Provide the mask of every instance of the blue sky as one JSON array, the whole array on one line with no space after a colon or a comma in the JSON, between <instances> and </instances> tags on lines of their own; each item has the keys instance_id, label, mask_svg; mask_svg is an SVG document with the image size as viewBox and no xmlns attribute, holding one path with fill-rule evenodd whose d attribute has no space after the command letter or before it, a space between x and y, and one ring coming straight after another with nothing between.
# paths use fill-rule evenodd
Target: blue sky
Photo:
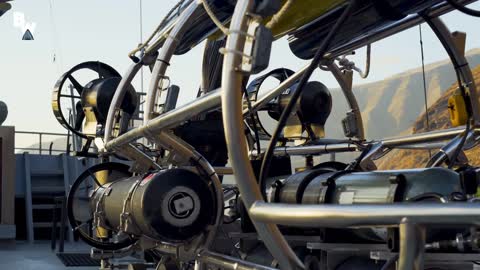
<instances>
[{"instance_id":1,"label":"blue sky","mask_svg":"<svg viewBox=\"0 0 480 270\"><path fill-rule=\"evenodd\" d=\"M0 18L1 53L0 72L1 76L0 99L8 104L10 112L6 124L16 126L17 130L66 132L55 120L50 107L52 87L60 75L73 66L83 61L96 60L106 62L123 74L131 62L126 54L137 45L140 39L139 20L139 0L14 0L12 10ZM355 79L355 83L362 83L380 80L402 71L420 66L420 53L417 27L372 45L372 75L366 80ZM202 46L198 46L189 53L173 59L173 66L168 72L172 82L181 86L180 104L191 100L196 92L200 79L200 69ZM467 32L467 49L480 47L480 20L453 12L444 17L451 30L461 30ZM177 0L142 0L143 10L143 37L149 35L170 8L175 4ZM271 68L284 66L294 70L308 63L294 57L288 48L287 41L283 39L275 43L271 60ZM446 54L427 26L423 26L426 62L430 63L446 58ZM36 23L33 41L21 41L22 32L13 26L13 15L15 11L24 13L27 21ZM326 73L316 72L314 77L332 87L336 87L335 81ZM361 67L364 62L364 50L360 50L355 58ZM140 85L138 77L134 85L140 91ZM145 74L145 88L148 84L149 74ZM480 4L476 3L470 6L479 10ZM55 53L57 61L52 61Z\"/></svg>"}]
</instances>

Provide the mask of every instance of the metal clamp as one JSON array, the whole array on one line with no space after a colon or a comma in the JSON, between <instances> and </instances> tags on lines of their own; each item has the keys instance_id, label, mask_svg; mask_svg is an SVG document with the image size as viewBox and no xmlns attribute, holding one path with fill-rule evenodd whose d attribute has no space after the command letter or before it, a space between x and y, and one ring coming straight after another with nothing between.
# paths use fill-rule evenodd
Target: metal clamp
<instances>
[{"instance_id":1,"label":"metal clamp","mask_svg":"<svg viewBox=\"0 0 480 270\"><path fill-rule=\"evenodd\" d=\"M93 214L93 225L97 228L101 228L105 226L105 221L104 223L105 218L104 203L104 198L109 195L111 191L110 186L107 186L101 197L97 202L96 206L95 207L95 211ZM108 185L110 185L108 183L103 186Z\"/></svg>"},{"instance_id":2,"label":"metal clamp","mask_svg":"<svg viewBox=\"0 0 480 270\"><path fill-rule=\"evenodd\" d=\"M127 206L129 202L130 202L134 192L135 192L141 182L141 180L137 180L131 187L123 203L122 213L120 214L120 218L119 231L128 232L129 228L129 225L132 224L129 211L128 213L127 210Z\"/></svg>"}]
</instances>

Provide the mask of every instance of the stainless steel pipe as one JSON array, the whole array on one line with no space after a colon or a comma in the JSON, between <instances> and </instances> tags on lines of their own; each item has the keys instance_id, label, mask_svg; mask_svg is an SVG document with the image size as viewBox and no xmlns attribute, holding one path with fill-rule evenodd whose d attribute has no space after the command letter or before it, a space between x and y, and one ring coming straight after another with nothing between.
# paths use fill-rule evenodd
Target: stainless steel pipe
<instances>
[{"instance_id":1,"label":"stainless steel pipe","mask_svg":"<svg viewBox=\"0 0 480 270\"><path fill-rule=\"evenodd\" d=\"M285 156L289 155L292 156L315 155L319 155L331 153L347 152L351 152L359 150L359 148L357 145L349 143L338 143L336 144L314 145L304 146L276 147L274 151L274 155L279 156ZM256 156L258 155L258 151L253 149L250 153L251 155Z\"/></svg>"},{"instance_id":2,"label":"stainless steel pipe","mask_svg":"<svg viewBox=\"0 0 480 270\"><path fill-rule=\"evenodd\" d=\"M189 23L193 18L192 14L199 8L201 8L201 5L197 0L188 6L181 14L172 30L167 34L165 42L159 52L159 54L152 71L152 75L147 93L144 110L144 124L147 124L148 121L153 118L153 115L157 98L158 88L160 80L164 77L166 70L170 64L170 60L178 45L179 40L181 39L189 26Z\"/></svg>"},{"instance_id":3,"label":"stainless steel pipe","mask_svg":"<svg viewBox=\"0 0 480 270\"><path fill-rule=\"evenodd\" d=\"M220 90L215 90L183 106L163 114L149 121L144 125L131 130L124 134L108 142L104 147L109 150L133 141L150 133L154 134L168 128L179 124L192 118L200 113L216 108L221 104L221 94Z\"/></svg>"},{"instance_id":4,"label":"stainless steel pipe","mask_svg":"<svg viewBox=\"0 0 480 270\"><path fill-rule=\"evenodd\" d=\"M135 63L130 66L125 76L123 76L115 92L111 102L109 108L105 125L104 142L108 142L108 141L112 135L115 117L116 112L122 102L126 92L128 85L130 85L133 79L142 66L141 62Z\"/></svg>"},{"instance_id":5,"label":"stainless steel pipe","mask_svg":"<svg viewBox=\"0 0 480 270\"><path fill-rule=\"evenodd\" d=\"M398 263L398 270L424 270L424 253L426 237L426 230L423 226L411 223L407 219L405 223L400 224L399 229L399 234L400 238L399 243L400 247Z\"/></svg>"},{"instance_id":6,"label":"stainless steel pipe","mask_svg":"<svg viewBox=\"0 0 480 270\"><path fill-rule=\"evenodd\" d=\"M332 227L336 228L359 227L374 227L397 226L407 219L412 223L421 224L443 224L447 225L462 224L480 225L480 208L477 204L471 203L450 203L446 204L418 203L412 204L408 203L388 204L354 205L302 205L275 203L266 203L262 201L257 201L250 207L249 214L252 219L257 221L289 226L312 227Z\"/></svg>"},{"instance_id":7,"label":"stainless steel pipe","mask_svg":"<svg viewBox=\"0 0 480 270\"><path fill-rule=\"evenodd\" d=\"M378 142L383 144L384 147L389 148L414 149L428 149L439 148L446 145L447 143L427 145L417 145L415 144L435 143L451 139L463 133L466 130L463 128L453 128L444 130L414 134L406 136L391 138L378 141ZM279 156L292 155L292 156L299 155L319 155L331 153L359 151L360 149L357 144L350 143L332 143L328 144L313 145L299 146L295 146L275 147L274 154ZM477 128L470 137L472 138L480 132ZM258 154L256 150L252 150L251 153L254 156Z\"/></svg>"}]
</instances>

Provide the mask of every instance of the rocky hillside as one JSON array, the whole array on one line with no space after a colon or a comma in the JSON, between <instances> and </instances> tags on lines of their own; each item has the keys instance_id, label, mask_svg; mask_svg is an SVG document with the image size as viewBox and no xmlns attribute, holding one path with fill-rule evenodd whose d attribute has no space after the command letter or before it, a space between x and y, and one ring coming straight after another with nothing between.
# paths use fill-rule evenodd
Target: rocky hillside
<instances>
[{"instance_id":1,"label":"rocky hillside","mask_svg":"<svg viewBox=\"0 0 480 270\"><path fill-rule=\"evenodd\" d=\"M367 138L374 139L395 136L409 130L409 129L416 120L424 111L424 101L423 80L421 68L410 70L381 81L357 86L354 87L354 92L357 97L364 121ZM428 100L429 104L431 104L442 96L445 92L455 81L455 76L452 65L449 61L442 61L426 66L426 77ZM343 132L339 124L341 120L345 115L347 105L341 91L337 90L332 90L332 94L334 101L334 111L329 119L327 123L327 135L330 137L343 137ZM475 66L480 65L480 49L476 49L468 52L467 57L471 66Z\"/></svg>"},{"instance_id":2,"label":"rocky hillside","mask_svg":"<svg viewBox=\"0 0 480 270\"><path fill-rule=\"evenodd\" d=\"M394 169L418 167L424 166L427 162L430 154L426 151L410 150L392 150L387 156L378 161L377 165L378 165L380 169ZM457 88L457 84L453 84L448 89L435 103L431 105L428 112L430 125L430 130L439 130L451 127L449 113L447 109L448 103L448 99ZM424 112L415 122L411 129L413 133L424 132L428 130L427 125L426 116ZM471 164L480 165L480 149L478 147L466 152ZM474 78L477 85L480 85L480 64L473 71Z\"/></svg>"}]
</instances>

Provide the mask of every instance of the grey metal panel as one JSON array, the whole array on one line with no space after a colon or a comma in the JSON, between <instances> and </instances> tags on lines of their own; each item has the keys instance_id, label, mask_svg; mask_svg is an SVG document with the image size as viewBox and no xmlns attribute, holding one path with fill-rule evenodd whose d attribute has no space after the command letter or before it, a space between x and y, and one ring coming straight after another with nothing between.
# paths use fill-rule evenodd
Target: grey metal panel
<instances>
[{"instance_id":1,"label":"grey metal panel","mask_svg":"<svg viewBox=\"0 0 480 270\"><path fill-rule=\"evenodd\" d=\"M25 194L25 162L24 155L22 154L16 154L15 157L16 164L15 183L15 196L18 197L23 197Z\"/></svg>"},{"instance_id":2,"label":"grey metal panel","mask_svg":"<svg viewBox=\"0 0 480 270\"><path fill-rule=\"evenodd\" d=\"M44 205L36 206L32 204L32 198L37 194L48 194L55 193L67 195L71 185L75 180L78 174L90 166L89 160L86 160L85 165L76 157L68 156L64 154L60 155L42 155L25 153L23 154L16 154L16 172L15 185L16 189L15 196L25 198L25 209L27 233L27 238L28 242L34 242L34 230L36 223L33 222L34 214L34 209L45 209ZM67 238L69 241L73 241L73 234L70 229Z\"/></svg>"},{"instance_id":3,"label":"grey metal panel","mask_svg":"<svg viewBox=\"0 0 480 270\"><path fill-rule=\"evenodd\" d=\"M70 174L69 157L64 154L60 154L61 158L63 170L63 177L64 183L65 199L70 189L70 183L71 179ZM74 241L73 240L73 232L71 228L69 223L67 221L67 225L69 229L67 233L67 240L70 242ZM66 209L62 209L62 211L66 211ZM63 204L62 207L65 207L65 204Z\"/></svg>"},{"instance_id":4,"label":"grey metal panel","mask_svg":"<svg viewBox=\"0 0 480 270\"><path fill-rule=\"evenodd\" d=\"M1 189L0 187L1 196L0 194L1 204L1 212L0 223L14 225L14 196L13 192L15 187L15 162L13 158L14 154L15 136L15 128L10 126L0 126L0 145L1 143L0 152L1 159L2 164L0 164L0 181Z\"/></svg>"},{"instance_id":5,"label":"grey metal panel","mask_svg":"<svg viewBox=\"0 0 480 270\"><path fill-rule=\"evenodd\" d=\"M15 239L16 235L16 227L17 226L13 225L0 224L0 239Z\"/></svg>"},{"instance_id":6,"label":"grey metal panel","mask_svg":"<svg viewBox=\"0 0 480 270\"><path fill-rule=\"evenodd\" d=\"M81 159L71 156L64 155L68 166L63 165L63 159L61 155L43 155L29 154L31 171L32 184L35 186L51 186L55 185L64 188L68 191L70 185L74 182L78 175L91 165L90 158L83 165ZM23 154L15 154L16 164L15 191L16 197L23 197L25 194L25 160ZM63 175L65 167L69 169L69 176L65 179Z\"/></svg>"},{"instance_id":7,"label":"grey metal panel","mask_svg":"<svg viewBox=\"0 0 480 270\"><path fill-rule=\"evenodd\" d=\"M31 177L31 173L30 175L31 170L30 165L30 156L28 152L27 152L23 154L24 158L25 179L25 204L26 220L27 236L27 240L29 243L33 243L34 241L33 216L32 207L32 200Z\"/></svg>"}]
</instances>

